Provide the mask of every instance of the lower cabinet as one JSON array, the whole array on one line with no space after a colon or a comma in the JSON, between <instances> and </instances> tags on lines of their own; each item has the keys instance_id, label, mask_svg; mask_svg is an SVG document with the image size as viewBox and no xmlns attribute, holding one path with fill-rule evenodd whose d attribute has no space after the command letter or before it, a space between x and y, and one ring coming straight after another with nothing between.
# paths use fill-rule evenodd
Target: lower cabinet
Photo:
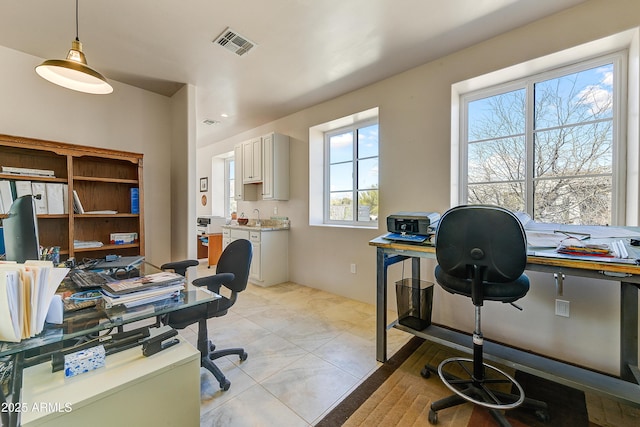
<instances>
[{"instance_id":1,"label":"lower cabinet","mask_svg":"<svg viewBox=\"0 0 640 427\"><path fill-rule=\"evenodd\" d=\"M261 230L230 228L223 228L223 234L222 238L223 248L236 239L247 239L252 243L253 255L250 271L249 281L257 285L264 286L269 286L288 281L288 230Z\"/></svg>"},{"instance_id":2,"label":"lower cabinet","mask_svg":"<svg viewBox=\"0 0 640 427\"><path fill-rule=\"evenodd\" d=\"M222 251L222 234L218 233L214 234L208 234L208 250L207 254L208 262L208 267L213 265L217 265L219 259Z\"/></svg>"},{"instance_id":3,"label":"lower cabinet","mask_svg":"<svg viewBox=\"0 0 640 427\"><path fill-rule=\"evenodd\" d=\"M205 243L205 236L207 235L197 234L197 259L203 259L208 257L208 243Z\"/></svg>"}]
</instances>

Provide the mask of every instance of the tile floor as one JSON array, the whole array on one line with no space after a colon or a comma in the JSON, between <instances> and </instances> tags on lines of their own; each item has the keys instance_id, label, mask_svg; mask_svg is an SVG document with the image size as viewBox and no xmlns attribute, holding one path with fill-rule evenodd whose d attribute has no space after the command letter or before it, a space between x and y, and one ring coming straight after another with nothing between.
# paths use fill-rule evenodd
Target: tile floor
<instances>
[{"instance_id":1,"label":"tile floor","mask_svg":"<svg viewBox=\"0 0 640 427\"><path fill-rule=\"evenodd\" d=\"M231 382L231 388L225 392L220 390L217 381L208 371L201 369L201 402L200 425L208 427L313 426L375 370L381 364L375 360L375 306L293 283L285 283L265 288L250 284L226 316L208 320L209 335L219 348L243 347L249 356L241 363L237 355L215 360ZM601 426L636 426L640 411L588 393L587 404L590 420ZM388 332L388 352L389 358L410 339L412 335L391 328ZM197 325L193 325L179 333L195 346L197 338ZM198 277L215 273L213 269L208 269L201 265L197 272ZM388 319L396 318L395 312L388 312Z\"/></svg>"},{"instance_id":2,"label":"tile floor","mask_svg":"<svg viewBox=\"0 0 640 427\"><path fill-rule=\"evenodd\" d=\"M208 371L202 370L201 426L232 427L281 426L311 426L317 422L380 365L375 358L375 307L370 305L292 283L264 288L250 284L226 316L209 320L209 334L219 348L243 347L250 357L241 363L236 355L215 361L231 382L231 388L225 392L220 390L218 384ZM391 355L410 339L410 335L397 330L390 330L388 336L388 350ZM197 324L179 332L195 346L197 338ZM214 269L198 268L198 277L212 273Z\"/></svg>"}]
</instances>

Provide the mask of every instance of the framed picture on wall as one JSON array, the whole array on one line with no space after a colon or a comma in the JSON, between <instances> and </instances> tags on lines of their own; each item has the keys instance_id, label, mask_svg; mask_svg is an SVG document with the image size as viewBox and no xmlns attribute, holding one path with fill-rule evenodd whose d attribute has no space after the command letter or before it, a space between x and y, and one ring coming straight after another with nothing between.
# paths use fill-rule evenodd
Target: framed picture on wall
<instances>
[{"instance_id":1,"label":"framed picture on wall","mask_svg":"<svg viewBox=\"0 0 640 427\"><path fill-rule=\"evenodd\" d=\"M202 177L204 178L200 178L200 192L204 192L208 191L208 178L206 177Z\"/></svg>"}]
</instances>

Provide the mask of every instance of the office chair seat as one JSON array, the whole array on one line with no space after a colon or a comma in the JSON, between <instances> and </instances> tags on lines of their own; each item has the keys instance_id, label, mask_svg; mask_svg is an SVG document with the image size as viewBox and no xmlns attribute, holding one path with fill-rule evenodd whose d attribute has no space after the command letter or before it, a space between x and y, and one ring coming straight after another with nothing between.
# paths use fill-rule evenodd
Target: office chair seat
<instances>
[{"instance_id":1,"label":"office chair seat","mask_svg":"<svg viewBox=\"0 0 640 427\"><path fill-rule=\"evenodd\" d=\"M178 329L182 329L194 323L194 319L198 319L202 317L220 317L226 314L229 308L233 305L233 301L222 294L220 298L207 304L202 304L182 310L170 313L170 323L173 328ZM232 273L218 273L214 275L195 279L191 283L195 286L203 286L212 292L219 293L222 284L232 282L236 276Z\"/></svg>"},{"instance_id":2,"label":"office chair seat","mask_svg":"<svg viewBox=\"0 0 640 427\"><path fill-rule=\"evenodd\" d=\"M511 282L483 282L483 299L488 300L506 303L510 303L520 299L526 295L529 289L529 278L523 273L519 278ZM472 297L472 280L457 277L447 273L439 266L436 266L435 271L435 278L441 287L450 293L464 295L462 296Z\"/></svg>"},{"instance_id":3,"label":"office chair seat","mask_svg":"<svg viewBox=\"0 0 640 427\"><path fill-rule=\"evenodd\" d=\"M522 406L534 409L537 417L546 422L549 417L546 403L525 397L524 391L518 382L504 371L483 362L483 336L481 330L481 308L486 300L512 304L526 295L529 289L529 278L523 273L526 266L526 237L523 227L515 216L505 209L492 206L473 205L453 207L441 217L436 234L436 256L438 263L434 272L437 283L449 293L462 295L471 298L475 311L475 328L473 334L473 358L454 357L445 360L436 368L427 364L421 373L425 377L429 377L431 372L435 372L449 389L456 394L431 403L428 419L432 425L438 422L438 411L467 402L486 407L501 427L510 426L502 411ZM463 377L456 376L451 372L463 372Z\"/></svg>"}]
</instances>

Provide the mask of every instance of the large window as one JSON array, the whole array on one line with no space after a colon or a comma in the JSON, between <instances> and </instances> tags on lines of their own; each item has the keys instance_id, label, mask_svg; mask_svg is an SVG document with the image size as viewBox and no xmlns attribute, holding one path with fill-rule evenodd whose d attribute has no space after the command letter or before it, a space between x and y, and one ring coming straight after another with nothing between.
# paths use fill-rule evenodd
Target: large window
<instances>
[{"instance_id":1,"label":"large window","mask_svg":"<svg viewBox=\"0 0 640 427\"><path fill-rule=\"evenodd\" d=\"M233 157L225 159L225 217L230 218L232 213L237 211L237 202L235 198L235 161Z\"/></svg>"},{"instance_id":2,"label":"large window","mask_svg":"<svg viewBox=\"0 0 640 427\"><path fill-rule=\"evenodd\" d=\"M593 224L602 225L615 223L620 214L619 207L623 205L624 181L622 177L624 171L621 120L623 116L620 99L624 60L623 54L616 54L535 75L513 82L464 94L461 103L461 203L499 205L515 211L525 211L536 221L572 224Z\"/></svg>"},{"instance_id":3,"label":"large window","mask_svg":"<svg viewBox=\"0 0 640 427\"><path fill-rule=\"evenodd\" d=\"M325 223L354 224L373 226L377 225L378 210L378 149L379 145L378 136L378 121L366 121L325 133L325 160Z\"/></svg>"}]
</instances>

